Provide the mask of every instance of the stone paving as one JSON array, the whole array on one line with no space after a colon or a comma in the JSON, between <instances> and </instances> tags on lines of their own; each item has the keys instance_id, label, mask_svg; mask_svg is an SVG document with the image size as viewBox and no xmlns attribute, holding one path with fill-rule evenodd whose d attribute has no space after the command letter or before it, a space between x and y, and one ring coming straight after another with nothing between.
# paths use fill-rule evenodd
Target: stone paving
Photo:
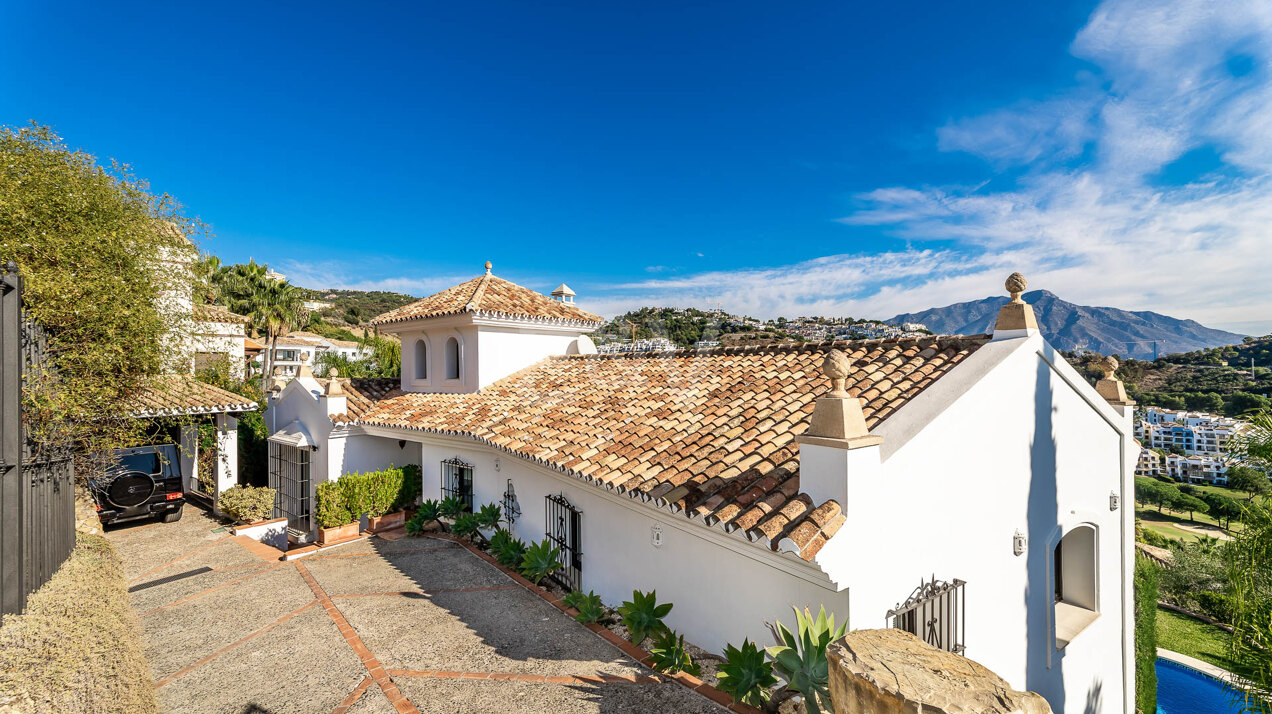
<instances>
[{"instance_id":1,"label":"stone paving","mask_svg":"<svg viewBox=\"0 0 1272 714\"><path fill-rule=\"evenodd\" d=\"M200 510L188 508L182 520L172 524L123 525L107 532L123 560L136 611L141 615L161 708L168 712L387 714L393 712L521 712L530 713L662 712L721 714L726 708L650 670L460 545L430 538L366 539L298 560L283 563L263 549L247 547Z\"/></svg>"}]
</instances>

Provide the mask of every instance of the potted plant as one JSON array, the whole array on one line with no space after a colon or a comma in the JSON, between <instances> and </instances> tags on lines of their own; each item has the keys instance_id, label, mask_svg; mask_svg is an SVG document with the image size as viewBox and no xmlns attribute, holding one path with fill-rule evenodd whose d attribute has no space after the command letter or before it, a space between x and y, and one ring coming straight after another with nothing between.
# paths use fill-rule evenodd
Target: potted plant
<instances>
[{"instance_id":1,"label":"potted plant","mask_svg":"<svg viewBox=\"0 0 1272 714\"><path fill-rule=\"evenodd\" d=\"M344 489L340 483L328 481L317 486L317 499L318 543L325 544L357 536L359 532L359 521L346 504Z\"/></svg>"},{"instance_id":2,"label":"potted plant","mask_svg":"<svg viewBox=\"0 0 1272 714\"><path fill-rule=\"evenodd\" d=\"M405 523L405 513L401 510L395 510L403 488L404 474L402 469L391 466L381 471L361 475L366 481L368 531L375 532L400 527Z\"/></svg>"}]
</instances>

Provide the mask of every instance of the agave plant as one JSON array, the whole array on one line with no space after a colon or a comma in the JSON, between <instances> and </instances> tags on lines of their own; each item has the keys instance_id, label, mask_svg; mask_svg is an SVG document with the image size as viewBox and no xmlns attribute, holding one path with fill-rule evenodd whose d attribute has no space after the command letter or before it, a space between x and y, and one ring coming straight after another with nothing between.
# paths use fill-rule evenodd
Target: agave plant
<instances>
[{"instance_id":1,"label":"agave plant","mask_svg":"<svg viewBox=\"0 0 1272 714\"><path fill-rule=\"evenodd\" d=\"M623 602L617 609L630 634L632 643L639 645L647 637L661 632L667 629L663 620L673 607L672 603L658 604L656 600L656 591L651 591L646 595L634 589L632 600Z\"/></svg>"},{"instance_id":2,"label":"agave plant","mask_svg":"<svg viewBox=\"0 0 1272 714\"><path fill-rule=\"evenodd\" d=\"M846 631L846 624L836 628L834 615L828 616L823 605L815 620L807 608L801 613L798 608L793 608L797 619L797 633L793 633L780 622L770 628L779 644L766 650L774 662L775 669L787 681L790 688L803 694L806 714L821 714L823 707L830 710L829 669L826 651L831 642L843 636Z\"/></svg>"},{"instance_id":3,"label":"agave plant","mask_svg":"<svg viewBox=\"0 0 1272 714\"><path fill-rule=\"evenodd\" d=\"M491 553L497 556L498 552L504 548L509 543L513 540L511 533L504 529L497 529L492 535L488 543Z\"/></svg>"},{"instance_id":4,"label":"agave plant","mask_svg":"<svg viewBox=\"0 0 1272 714\"><path fill-rule=\"evenodd\" d=\"M441 514L440 505L436 500L429 499L423 502L419 507L416 513L407 524L407 530L409 534L415 535L423 532L430 523L436 522L440 523Z\"/></svg>"},{"instance_id":5,"label":"agave plant","mask_svg":"<svg viewBox=\"0 0 1272 714\"><path fill-rule=\"evenodd\" d=\"M526 544L519 539L509 538L509 540L498 549L493 551L498 562L505 567L510 568L519 568L527 548Z\"/></svg>"},{"instance_id":6,"label":"agave plant","mask_svg":"<svg viewBox=\"0 0 1272 714\"><path fill-rule=\"evenodd\" d=\"M576 590L562 598L564 604L579 611L575 616L576 621L585 624L596 622L604 615L604 610L600 596L591 591L586 594Z\"/></svg>"},{"instance_id":7,"label":"agave plant","mask_svg":"<svg viewBox=\"0 0 1272 714\"><path fill-rule=\"evenodd\" d=\"M778 679L773 673L773 664L765 659L764 653L754 644L745 638L741 648L736 648L730 644L726 645L725 657L726 661L718 667L718 688L729 694L737 701L762 709L769 699L770 694L769 689L778 683Z\"/></svg>"},{"instance_id":8,"label":"agave plant","mask_svg":"<svg viewBox=\"0 0 1272 714\"><path fill-rule=\"evenodd\" d=\"M439 507L440 515L445 518L452 519L457 518L468 510L467 506L461 499L452 496L445 499L440 502Z\"/></svg>"},{"instance_id":9,"label":"agave plant","mask_svg":"<svg viewBox=\"0 0 1272 714\"><path fill-rule=\"evenodd\" d=\"M700 675L700 668L685 651L683 635L678 635L673 631L667 628L658 636L650 650L650 657L653 668L659 671L674 674L682 671L695 676Z\"/></svg>"},{"instance_id":10,"label":"agave plant","mask_svg":"<svg viewBox=\"0 0 1272 714\"><path fill-rule=\"evenodd\" d=\"M497 528L500 522L502 513L501 508L498 504L491 503L482 506L476 515L480 528L489 529Z\"/></svg>"},{"instance_id":11,"label":"agave plant","mask_svg":"<svg viewBox=\"0 0 1272 714\"><path fill-rule=\"evenodd\" d=\"M545 538L541 541L533 544L526 548L520 566L522 575L537 585L545 578L563 566L559 561L560 552L558 548L554 547L549 539Z\"/></svg>"},{"instance_id":12,"label":"agave plant","mask_svg":"<svg viewBox=\"0 0 1272 714\"><path fill-rule=\"evenodd\" d=\"M473 536L479 533L479 522L476 515L468 513L464 513L455 518L451 529L455 536L471 540Z\"/></svg>"}]
</instances>

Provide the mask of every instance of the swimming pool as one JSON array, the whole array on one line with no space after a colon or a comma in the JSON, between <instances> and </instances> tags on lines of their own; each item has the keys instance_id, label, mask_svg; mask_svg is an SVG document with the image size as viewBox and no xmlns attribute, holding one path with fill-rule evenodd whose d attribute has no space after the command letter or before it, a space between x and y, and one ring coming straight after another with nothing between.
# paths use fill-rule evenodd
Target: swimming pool
<instances>
[{"instance_id":1,"label":"swimming pool","mask_svg":"<svg viewBox=\"0 0 1272 714\"><path fill-rule=\"evenodd\" d=\"M1156 662L1158 714L1239 714L1239 709L1234 706L1230 697L1230 689L1221 681L1191 668L1159 658Z\"/></svg>"}]
</instances>

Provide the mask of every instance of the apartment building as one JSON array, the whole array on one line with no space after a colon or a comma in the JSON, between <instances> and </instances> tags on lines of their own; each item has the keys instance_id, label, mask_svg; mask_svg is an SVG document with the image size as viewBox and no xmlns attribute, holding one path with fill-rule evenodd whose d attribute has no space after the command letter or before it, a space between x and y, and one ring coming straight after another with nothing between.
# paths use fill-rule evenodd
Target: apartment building
<instances>
[{"instance_id":1,"label":"apartment building","mask_svg":"<svg viewBox=\"0 0 1272 714\"><path fill-rule=\"evenodd\" d=\"M1185 454L1222 455L1229 440L1241 431L1245 425L1242 421L1222 416L1197 412L1166 410L1154 407L1147 407L1141 411L1136 427L1137 437L1146 448L1168 450L1175 446Z\"/></svg>"}]
</instances>

